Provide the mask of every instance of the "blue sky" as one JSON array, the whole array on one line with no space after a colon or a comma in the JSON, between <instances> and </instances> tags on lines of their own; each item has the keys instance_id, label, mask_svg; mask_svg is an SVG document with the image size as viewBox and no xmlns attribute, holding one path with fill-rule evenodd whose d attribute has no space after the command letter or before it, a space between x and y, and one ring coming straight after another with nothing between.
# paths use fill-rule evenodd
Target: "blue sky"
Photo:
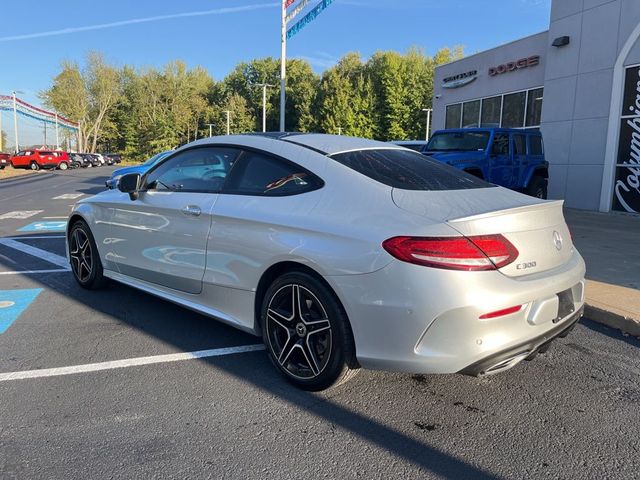
<instances>
[{"instance_id":1,"label":"blue sky","mask_svg":"<svg viewBox=\"0 0 640 480\"><path fill-rule=\"evenodd\" d=\"M267 56L279 57L279 9L276 0L182 0L178 2L165 0L122 0L96 1L62 0L47 2L40 0L23 0L4 4L2 8L3 20L0 35L0 94L9 94L12 89L23 90L22 99L38 102L37 93L49 86L63 59L81 60L90 49L103 52L109 61L119 65L160 66L171 60L182 59L190 66L203 65L215 79L221 79L240 61ZM412 46L422 47L429 54L444 46L462 45L469 54L547 29L551 0L334 0L334 4L289 42L289 56L308 59L318 73L332 65L347 52L356 51L367 57L377 50L405 51ZM130 20L219 9L245 7L245 10L198 16L184 16L137 23L126 23ZM68 29L74 33L15 39L11 37ZM96 29L91 26L124 21L125 25Z\"/></svg>"}]
</instances>

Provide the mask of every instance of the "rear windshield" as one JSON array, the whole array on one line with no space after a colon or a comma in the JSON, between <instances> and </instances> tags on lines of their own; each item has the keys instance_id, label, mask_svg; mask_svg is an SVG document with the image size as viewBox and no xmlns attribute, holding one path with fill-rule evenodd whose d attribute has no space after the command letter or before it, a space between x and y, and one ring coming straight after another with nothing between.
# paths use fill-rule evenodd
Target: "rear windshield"
<instances>
[{"instance_id":1,"label":"rear windshield","mask_svg":"<svg viewBox=\"0 0 640 480\"><path fill-rule=\"evenodd\" d=\"M48 155L53 155L53 152L49 151L39 151L38 153L43 156Z\"/></svg>"},{"instance_id":2,"label":"rear windshield","mask_svg":"<svg viewBox=\"0 0 640 480\"><path fill-rule=\"evenodd\" d=\"M489 132L481 132L473 131L471 132L446 132L434 134L430 139L426 150L431 151L481 151L486 149L489 138Z\"/></svg>"},{"instance_id":3,"label":"rear windshield","mask_svg":"<svg viewBox=\"0 0 640 480\"><path fill-rule=\"evenodd\" d=\"M342 164L372 179L389 186L400 189L433 191L444 190L457 190L494 187L493 185L453 167L448 166L422 154L410 151L397 149L375 149L354 151L336 154L329 157Z\"/></svg>"}]
</instances>

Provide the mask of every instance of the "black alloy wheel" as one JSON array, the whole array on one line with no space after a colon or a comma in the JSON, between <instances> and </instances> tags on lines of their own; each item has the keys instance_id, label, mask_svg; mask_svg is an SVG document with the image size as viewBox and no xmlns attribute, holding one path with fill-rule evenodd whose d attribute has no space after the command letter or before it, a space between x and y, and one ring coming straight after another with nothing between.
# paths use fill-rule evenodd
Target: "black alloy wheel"
<instances>
[{"instance_id":1,"label":"black alloy wheel","mask_svg":"<svg viewBox=\"0 0 640 480\"><path fill-rule=\"evenodd\" d=\"M103 271L101 262L98 254L96 245L88 226L84 221L80 220L73 224L70 232L68 241L69 249L69 254L72 271L76 280L83 288L94 289L102 285L103 279Z\"/></svg>"},{"instance_id":2,"label":"black alloy wheel","mask_svg":"<svg viewBox=\"0 0 640 480\"><path fill-rule=\"evenodd\" d=\"M357 371L346 363L353 364L353 342L347 319L334 294L322 283L310 275L296 272L283 275L274 282L268 290L263 303L262 319L264 341L271 360L281 373L292 383L301 388L308 390L321 390L338 383L344 383Z\"/></svg>"}]
</instances>

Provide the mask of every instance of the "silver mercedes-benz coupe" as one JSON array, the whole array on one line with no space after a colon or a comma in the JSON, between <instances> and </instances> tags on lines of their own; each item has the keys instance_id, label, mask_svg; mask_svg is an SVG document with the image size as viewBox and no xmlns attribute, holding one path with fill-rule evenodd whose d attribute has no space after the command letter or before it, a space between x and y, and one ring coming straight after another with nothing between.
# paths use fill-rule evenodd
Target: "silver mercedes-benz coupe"
<instances>
[{"instance_id":1,"label":"silver mercedes-benz coupe","mask_svg":"<svg viewBox=\"0 0 640 480\"><path fill-rule=\"evenodd\" d=\"M562 201L543 201L496 186L400 146L356 138L318 134L271 133L215 137L197 141L175 151L143 175L123 175L117 187L76 203L67 224L67 253L76 280L85 288L97 288L106 277L197 311L248 332L262 336L270 359L287 379L303 389L318 390L347 380L360 367L417 373L459 373L482 375L500 372L545 350L554 338L568 334L583 312L585 264L574 246L562 212Z\"/></svg>"}]
</instances>

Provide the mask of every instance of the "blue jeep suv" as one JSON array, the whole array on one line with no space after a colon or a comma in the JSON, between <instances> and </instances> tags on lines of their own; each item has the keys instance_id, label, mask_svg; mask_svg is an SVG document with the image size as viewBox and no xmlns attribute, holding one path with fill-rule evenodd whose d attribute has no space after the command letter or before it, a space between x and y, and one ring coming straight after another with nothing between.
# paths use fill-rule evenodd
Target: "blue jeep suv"
<instances>
[{"instance_id":1,"label":"blue jeep suv","mask_svg":"<svg viewBox=\"0 0 640 480\"><path fill-rule=\"evenodd\" d=\"M416 150L437 160L465 171L495 184L526 193L539 198L547 198L548 172L548 163L545 159L542 137L539 131L501 128L466 128L441 130L434 132L429 141L424 143L417 148L411 144Z\"/></svg>"}]
</instances>

